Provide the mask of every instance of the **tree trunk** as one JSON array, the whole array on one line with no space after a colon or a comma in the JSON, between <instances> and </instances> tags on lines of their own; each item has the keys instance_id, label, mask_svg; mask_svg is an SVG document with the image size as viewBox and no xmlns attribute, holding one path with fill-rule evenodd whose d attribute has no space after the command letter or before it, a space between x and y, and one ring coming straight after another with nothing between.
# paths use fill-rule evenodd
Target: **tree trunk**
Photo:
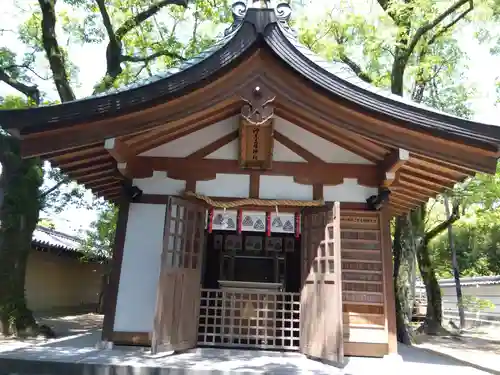
<instances>
[{"instance_id":1,"label":"tree trunk","mask_svg":"<svg viewBox=\"0 0 500 375\"><path fill-rule=\"evenodd\" d=\"M426 333L432 335L438 334L441 329L442 321L442 300L441 291L437 279L435 275L435 271L430 260L430 256L427 244L423 243L417 247L417 255L419 268L423 282L425 285L427 297L427 310L423 328Z\"/></svg>"},{"instance_id":2,"label":"tree trunk","mask_svg":"<svg viewBox=\"0 0 500 375\"><path fill-rule=\"evenodd\" d=\"M397 338L399 342L409 345L411 342L407 327L407 319L405 319L405 302L406 300L404 290L404 282L401 283L400 273L403 257L405 242L403 238L404 228L406 221L404 217L398 217L395 223L395 227L393 245L394 266L393 271L393 282L395 294L396 318Z\"/></svg>"},{"instance_id":3,"label":"tree trunk","mask_svg":"<svg viewBox=\"0 0 500 375\"><path fill-rule=\"evenodd\" d=\"M452 258L452 265L455 282L457 301L458 312L459 312L460 325L459 326L461 332L465 327L465 316L460 278L457 259L456 254L456 249L454 245L453 236L453 227L451 224L448 228L448 232L449 246L451 250ZM448 221L451 217L449 206L448 197L445 195L444 199L445 209L446 214Z\"/></svg>"},{"instance_id":4,"label":"tree trunk","mask_svg":"<svg viewBox=\"0 0 500 375\"><path fill-rule=\"evenodd\" d=\"M0 135L0 162L3 167L1 179L1 184L4 195L0 213L0 286L0 317L2 332L6 334L35 334L37 326L32 313L27 307L25 295L25 278L27 261L31 247L32 235L38 220L40 206L39 195L39 188L43 181L43 172L40 161L36 159L24 160L20 157L18 140L10 136Z\"/></svg>"}]
</instances>

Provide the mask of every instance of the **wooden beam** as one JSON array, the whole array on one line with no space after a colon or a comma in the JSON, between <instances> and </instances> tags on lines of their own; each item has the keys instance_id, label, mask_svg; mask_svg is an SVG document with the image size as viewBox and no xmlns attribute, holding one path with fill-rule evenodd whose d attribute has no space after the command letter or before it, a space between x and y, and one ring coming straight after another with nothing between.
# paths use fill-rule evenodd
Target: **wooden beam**
<instances>
[{"instance_id":1,"label":"wooden beam","mask_svg":"<svg viewBox=\"0 0 500 375\"><path fill-rule=\"evenodd\" d=\"M57 161L69 159L80 158L84 155L99 153L103 152L103 142L88 144L61 150L50 152L50 151L44 154L44 158L48 158L48 159Z\"/></svg>"},{"instance_id":2,"label":"wooden beam","mask_svg":"<svg viewBox=\"0 0 500 375\"><path fill-rule=\"evenodd\" d=\"M325 124L313 116L305 118L308 113L296 112L290 109L282 110L278 108L276 114L286 120L310 132L323 139L358 155L369 161L376 162L380 161L387 150L358 135L336 127L331 124Z\"/></svg>"},{"instance_id":3,"label":"wooden beam","mask_svg":"<svg viewBox=\"0 0 500 375\"><path fill-rule=\"evenodd\" d=\"M292 162L278 162L274 161L271 170L255 171L260 175L270 175L293 176L302 181L307 180L307 184L311 184L320 183L326 185L336 185L342 182L344 178L356 178L360 185L376 187L379 183L377 166L371 165L365 165L324 163L318 164L314 163ZM241 169L237 160L218 160L212 159L190 160L182 158L150 157L138 157L138 171L146 168L150 168L156 171L167 171L170 178L181 180L186 180L190 178L195 178L198 180L207 180L215 178L217 173L238 174L250 174L249 170ZM146 167L139 167L142 165Z\"/></svg>"},{"instance_id":4,"label":"wooden beam","mask_svg":"<svg viewBox=\"0 0 500 375\"><path fill-rule=\"evenodd\" d=\"M76 167L90 162L93 163L110 160L113 160L111 156L106 152L101 149L94 155L90 157L88 156L84 157L78 157L67 160L62 160L60 161L55 159L51 159L51 162L61 168L67 170L65 169Z\"/></svg>"},{"instance_id":5,"label":"wooden beam","mask_svg":"<svg viewBox=\"0 0 500 375\"><path fill-rule=\"evenodd\" d=\"M404 195L413 196L416 198L422 199L426 201L430 198L429 197L435 195L431 193L427 194L425 193L420 190L414 188L410 188L402 185L397 185L399 186L392 186L391 188L391 192L398 192L404 194Z\"/></svg>"},{"instance_id":6,"label":"wooden beam","mask_svg":"<svg viewBox=\"0 0 500 375\"><path fill-rule=\"evenodd\" d=\"M129 162L136 156L133 152L131 148L130 148L124 143L120 140L116 138L109 138L105 140L104 147L111 156L115 159L117 163L125 163Z\"/></svg>"},{"instance_id":7,"label":"wooden beam","mask_svg":"<svg viewBox=\"0 0 500 375\"><path fill-rule=\"evenodd\" d=\"M388 334L388 350L391 355L397 353L397 339L396 316L396 310L393 277L393 269L392 248L389 207L384 207L379 218L382 250L383 287L384 291L385 319L385 329Z\"/></svg>"},{"instance_id":8,"label":"wooden beam","mask_svg":"<svg viewBox=\"0 0 500 375\"><path fill-rule=\"evenodd\" d=\"M413 202L417 202L424 203L428 201L430 197L426 196L422 197L423 196L416 196L412 193L414 192L407 193L409 192L403 192L399 190L391 190L391 195L401 199L407 200Z\"/></svg>"},{"instance_id":9,"label":"wooden beam","mask_svg":"<svg viewBox=\"0 0 500 375\"><path fill-rule=\"evenodd\" d=\"M398 209L403 212L407 212L414 208L411 204L407 202L403 202L403 203L393 197L391 197L389 203L389 205Z\"/></svg>"},{"instance_id":10,"label":"wooden beam","mask_svg":"<svg viewBox=\"0 0 500 375\"><path fill-rule=\"evenodd\" d=\"M120 187L120 185L119 180L112 179L114 180L109 180L107 181L105 180L101 182L95 183L90 183L85 186L89 189L96 190L104 189L108 187L109 186L113 186Z\"/></svg>"},{"instance_id":11,"label":"wooden beam","mask_svg":"<svg viewBox=\"0 0 500 375\"><path fill-rule=\"evenodd\" d=\"M186 180L186 185L185 190L188 191L195 192L196 190L196 185L197 181L193 178L191 179Z\"/></svg>"},{"instance_id":12,"label":"wooden beam","mask_svg":"<svg viewBox=\"0 0 500 375\"><path fill-rule=\"evenodd\" d=\"M116 138L109 138L105 140L104 147L115 160L117 164L118 171L124 176L130 179L134 178L143 178L152 177L153 171L147 164L139 162L139 158L133 151L133 150L120 140Z\"/></svg>"},{"instance_id":13,"label":"wooden beam","mask_svg":"<svg viewBox=\"0 0 500 375\"><path fill-rule=\"evenodd\" d=\"M400 186L411 189L416 191L420 191L425 194L430 196L440 194L442 190L442 188L416 181L411 179L406 176L400 175L398 181L398 188Z\"/></svg>"},{"instance_id":14,"label":"wooden beam","mask_svg":"<svg viewBox=\"0 0 500 375\"><path fill-rule=\"evenodd\" d=\"M296 143L284 135L279 132L275 130L274 133L274 139L282 144L301 157L308 162L313 163L319 163L317 164L326 163L322 159L312 153Z\"/></svg>"},{"instance_id":15,"label":"wooden beam","mask_svg":"<svg viewBox=\"0 0 500 375\"><path fill-rule=\"evenodd\" d=\"M87 174L89 173L73 173L69 176L77 180L81 183L89 182L93 182L101 178L106 178L112 176L113 172L108 169L104 169L104 170L97 171L93 173Z\"/></svg>"},{"instance_id":16,"label":"wooden beam","mask_svg":"<svg viewBox=\"0 0 500 375\"><path fill-rule=\"evenodd\" d=\"M239 132L238 130L230 133L220 138L206 146L192 153L185 158L187 159L202 159L214 152L220 148L233 141L238 138Z\"/></svg>"},{"instance_id":17,"label":"wooden beam","mask_svg":"<svg viewBox=\"0 0 500 375\"><path fill-rule=\"evenodd\" d=\"M405 207L413 207L423 203L423 202L404 196L399 195L396 193L391 193L390 201L391 203L393 202Z\"/></svg>"},{"instance_id":18,"label":"wooden beam","mask_svg":"<svg viewBox=\"0 0 500 375\"><path fill-rule=\"evenodd\" d=\"M316 200L322 200L323 198L323 189L324 185L320 184L314 184L313 187L313 199Z\"/></svg>"},{"instance_id":19,"label":"wooden beam","mask_svg":"<svg viewBox=\"0 0 500 375\"><path fill-rule=\"evenodd\" d=\"M63 169L65 173L91 173L100 170L112 168L115 164L112 159L108 159L108 160L104 162L94 161L93 160L84 164L76 165L78 166L68 167L70 168L64 167Z\"/></svg>"},{"instance_id":20,"label":"wooden beam","mask_svg":"<svg viewBox=\"0 0 500 375\"><path fill-rule=\"evenodd\" d=\"M117 303L119 280L120 280L121 268L123 258L127 223L129 214L129 201L126 195L124 187L119 191L121 191L118 216L113 248L112 266L108 284L106 288L106 298L104 304L104 309L105 315L103 323L102 336L103 341L113 341L113 330Z\"/></svg>"},{"instance_id":21,"label":"wooden beam","mask_svg":"<svg viewBox=\"0 0 500 375\"><path fill-rule=\"evenodd\" d=\"M458 182L464 175L457 173L453 174L442 171L437 170L421 165L415 165L410 162L410 163L405 164L404 169L406 171L413 173L415 172L427 177L434 178L440 180L442 180L444 184L449 183L454 184Z\"/></svg>"},{"instance_id":22,"label":"wooden beam","mask_svg":"<svg viewBox=\"0 0 500 375\"><path fill-rule=\"evenodd\" d=\"M401 148L397 148L388 154L381 163L381 169L383 174L382 183L382 187L389 188L394 182L396 180L399 169L410 159L410 155L409 151Z\"/></svg>"},{"instance_id":23,"label":"wooden beam","mask_svg":"<svg viewBox=\"0 0 500 375\"><path fill-rule=\"evenodd\" d=\"M250 186L249 190L250 194L250 198L259 198L260 194L260 174L254 171L250 172Z\"/></svg>"},{"instance_id":24,"label":"wooden beam","mask_svg":"<svg viewBox=\"0 0 500 375\"><path fill-rule=\"evenodd\" d=\"M402 179L404 178L407 181L412 181L412 183L415 183L420 186L427 186L432 187L439 193L448 188L452 188L455 183L452 183L440 180L436 178L429 177L421 174L415 171L411 171L401 170L399 174L399 178Z\"/></svg>"}]
</instances>

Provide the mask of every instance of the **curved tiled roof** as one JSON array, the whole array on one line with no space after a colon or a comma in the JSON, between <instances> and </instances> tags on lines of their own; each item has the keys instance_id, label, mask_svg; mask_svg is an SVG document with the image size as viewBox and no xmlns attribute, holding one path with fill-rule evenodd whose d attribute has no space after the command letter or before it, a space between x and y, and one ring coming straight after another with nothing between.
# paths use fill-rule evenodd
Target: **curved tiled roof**
<instances>
[{"instance_id":1,"label":"curved tiled roof","mask_svg":"<svg viewBox=\"0 0 500 375\"><path fill-rule=\"evenodd\" d=\"M497 151L500 143L500 126L483 124L459 118L413 102L371 85L362 80L346 65L326 60L299 43L295 35L288 26L289 13L283 10L283 3L275 9L258 9L242 7L243 2L239 2L240 8L234 10L234 22L228 32L208 49L177 67L165 71L146 80L83 99L58 105L21 110L8 110L0 111L0 125L7 129L18 129L22 134L26 134L70 126L97 118L101 119L143 109L180 96L201 86L230 69L233 63L242 58L249 49L267 46L295 71L336 97L353 103L373 112L385 115L403 122L407 128L438 133L491 145L491 150Z\"/></svg>"},{"instance_id":2,"label":"curved tiled roof","mask_svg":"<svg viewBox=\"0 0 500 375\"><path fill-rule=\"evenodd\" d=\"M80 250L81 244L81 240L75 236L71 236L43 226L38 225L35 229L33 233L32 239L32 243L38 246L42 246L55 248L60 249L66 251L71 251L76 252Z\"/></svg>"}]
</instances>

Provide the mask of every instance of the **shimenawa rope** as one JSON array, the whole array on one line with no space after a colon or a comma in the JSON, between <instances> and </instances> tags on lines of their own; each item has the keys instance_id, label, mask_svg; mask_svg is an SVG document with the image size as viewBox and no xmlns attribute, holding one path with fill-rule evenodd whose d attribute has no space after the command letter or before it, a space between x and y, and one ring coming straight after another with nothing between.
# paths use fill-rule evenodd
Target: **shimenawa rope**
<instances>
[{"instance_id":1,"label":"shimenawa rope","mask_svg":"<svg viewBox=\"0 0 500 375\"><path fill-rule=\"evenodd\" d=\"M188 197L193 197L197 199L205 201L206 203L215 208L221 208L226 209L247 206L256 206L271 207L284 206L307 207L319 207L325 204L323 200L304 201L300 200L271 200L251 198L247 198L230 201L218 201L206 196L191 191L187 191L183 194Z\"/></svg>"}]
</instances>

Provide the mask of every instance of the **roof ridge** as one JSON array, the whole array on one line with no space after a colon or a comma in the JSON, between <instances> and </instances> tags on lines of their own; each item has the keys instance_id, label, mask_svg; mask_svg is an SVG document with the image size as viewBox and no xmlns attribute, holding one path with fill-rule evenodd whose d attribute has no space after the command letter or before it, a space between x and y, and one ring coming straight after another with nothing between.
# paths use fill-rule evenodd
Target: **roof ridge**
<instances>
[{"instance_id":1,"label":"roof ridge","mask_svg":"<svg viewBox=\"0 0 500 375\"><path fill-rule=\"evenodd\" d=\"M50 234L71 240L80 243L84 242L78 237L73 235L70 235L42 225L37 225L35 229L37 229L47 233Z\"/></svg>"}]
</instances>

